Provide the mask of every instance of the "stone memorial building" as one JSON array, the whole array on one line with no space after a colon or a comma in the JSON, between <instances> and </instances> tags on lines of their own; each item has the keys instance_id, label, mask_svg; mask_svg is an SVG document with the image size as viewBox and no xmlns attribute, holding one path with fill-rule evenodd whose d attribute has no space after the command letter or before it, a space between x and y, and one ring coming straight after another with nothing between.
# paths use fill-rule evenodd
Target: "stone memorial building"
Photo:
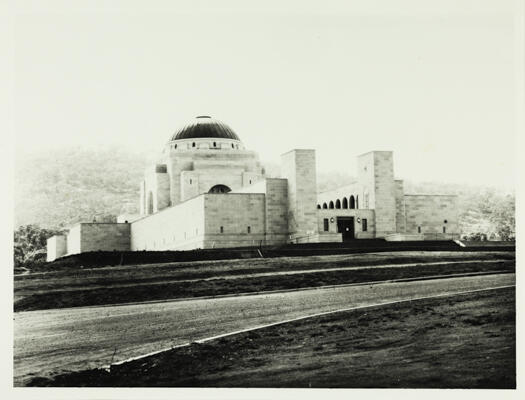
<instances>
[{"instance_id":1,"label":"stone memorial building","mask_svg":"<svg viewBox=\"0 0 525 400\"><path fill-rule=\"evenodd\" d=\"M310 149L295 149L281 155L281 178L267 178L256 152L246 149L238 136L228 125L206 116L200 116L176 132L166 144L157 162L145 171L144 179L140 184L140 214L119 216L116 223L81 222L71 227L66 235L56 235L47 240L47 261L66 255L92 251L187 250L201 248L218 248L269 245L293 243L338 242L382 237L387 240L442 240L459 238L455 195L412 195L404 193L403 181L394 178L393 155L391 151L372 151L358 156L357 181L352 184L322 193L317 193L315 151Z\"/></svg>"}]
</instances>

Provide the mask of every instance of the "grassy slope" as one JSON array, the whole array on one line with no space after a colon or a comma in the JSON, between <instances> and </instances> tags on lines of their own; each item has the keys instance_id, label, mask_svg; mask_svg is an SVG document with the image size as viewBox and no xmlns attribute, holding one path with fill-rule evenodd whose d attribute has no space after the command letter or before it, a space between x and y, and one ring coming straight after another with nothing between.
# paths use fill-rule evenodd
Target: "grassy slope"
<instances>
[{"instance_id":1,"label":"grassy slope","mask_svg":"<svg viewBox=\"0 0 525 400\"><path fill-rule=\"evenodd\" d=\"M338 387L357 388L361 387L462 388L516 388L515 363L515 289L504 289L449 297L400 303L394 305L337 313L279 325L166 352L114 368L110 372L94 370L62 375L50 380L39 378L34 379L31 384L37 386L140 386L261 387Z\"/></svg>"},{"instance_id":2,"label":"grassy slope","mask_svg":"<svg viewBox=\"0 0 525 400\"><path fill-rule=\"evenodd\" d=\"M241 293L268 290L288 289L361 282L420 277L454 273L493 271L514 271L514 253L440 253L430 252L411 254L403 253L282 258L247 260L232 260L213 262L201 262L181 264L169 264L158 266L132 266L85 270L68 271L22 276L15 278L15 310L19 311L89 305L96 305L141 301ZM367 269L250 277L249 273L290 271L402 263L421 263L422 267L398 268L392 267L379 269L371 267ZM442 262L456 260L493 260L502 258L510 260L504 263L473 263L424 266L424 262ZM197 279L193 282L179 282L186 279ZM235 274L241 275L234 279L230 277Z\"/></svg>"}]
</instances>

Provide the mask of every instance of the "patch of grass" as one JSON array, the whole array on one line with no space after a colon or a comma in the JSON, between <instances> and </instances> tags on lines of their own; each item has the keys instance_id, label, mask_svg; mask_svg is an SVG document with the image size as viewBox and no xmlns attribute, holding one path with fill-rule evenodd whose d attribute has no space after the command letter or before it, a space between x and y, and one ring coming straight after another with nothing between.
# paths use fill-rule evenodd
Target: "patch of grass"
<instances>
[{"instance_id":1,"label":"patch of grass","mask_svg":"<svg viewBox=\"0 0 525 400\"><path fill-rule=\"evenodd\" d=\"M509 260L504 262L466 263L428 265L422 264L416 267L397 267L353 269L334 271L325 271L287 275L250 276L228 279L220 276L210 280L205 279L189 282L167 281L145 283L139 279L135 284L132 279L128 285L113 286L115 276L108 284L101 280L94 283L88 281L84 283L84 288L72 290L71 286L59 284L60 278L46 277L33 281L34 287L29 287L23 283L15 282L15 311L23 311L93 305L98 305L207 296L227 295L262 291L296 289L300 288L379 281L386 280L419 278L450 274L493 271L513 272L515 268L515 260ZM325 267L334 268L331 263ZM343 262L351 263L350 259ZM189 274L195 274L192 269ZM82 285L80 279L77 284Z\"/></svg>"}]
</instances>

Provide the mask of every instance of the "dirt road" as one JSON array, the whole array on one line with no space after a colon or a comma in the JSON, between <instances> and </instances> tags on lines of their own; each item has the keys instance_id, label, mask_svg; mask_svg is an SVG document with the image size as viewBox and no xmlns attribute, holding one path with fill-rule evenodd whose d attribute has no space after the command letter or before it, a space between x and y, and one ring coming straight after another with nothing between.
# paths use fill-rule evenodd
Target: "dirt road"
<instances>
[{"instance_id":1,"label":"dirt road","mask_svg":"<svg viewBox=\"0 0 525 400\"><path fill-rule=\"evenodd\" d=\"M356 306L385 303L397 300L510 285L515 283L515 274L493 275L456 278L342 287L234 297L101 307L73 308L15 313L14 370L15 385L21 385L32 376L48 376L58 372L98 367L151 352L203 338L261 325L318 313Z\"/></svg>"}]
</instances>

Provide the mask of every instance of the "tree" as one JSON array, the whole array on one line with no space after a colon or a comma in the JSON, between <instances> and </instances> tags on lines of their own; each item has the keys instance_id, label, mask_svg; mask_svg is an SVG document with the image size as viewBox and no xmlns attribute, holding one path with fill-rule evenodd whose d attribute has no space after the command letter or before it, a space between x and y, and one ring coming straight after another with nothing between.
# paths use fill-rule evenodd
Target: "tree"
<instances>
[{"instance_id":1,"label":"tree","mask_svg":"<svg viewBox=\"0 0 525 400\"><path fill-rule=\"evenodd\" d=\"M37 225L32 224L28 225L24 225L17 228L14 233L14 268L29 268L36 263L40 263L45 262L46 255L47 239L48 238L54 235L62 233L60 230L55 230L42 228Z\"/></svg>"}]
</instances>

